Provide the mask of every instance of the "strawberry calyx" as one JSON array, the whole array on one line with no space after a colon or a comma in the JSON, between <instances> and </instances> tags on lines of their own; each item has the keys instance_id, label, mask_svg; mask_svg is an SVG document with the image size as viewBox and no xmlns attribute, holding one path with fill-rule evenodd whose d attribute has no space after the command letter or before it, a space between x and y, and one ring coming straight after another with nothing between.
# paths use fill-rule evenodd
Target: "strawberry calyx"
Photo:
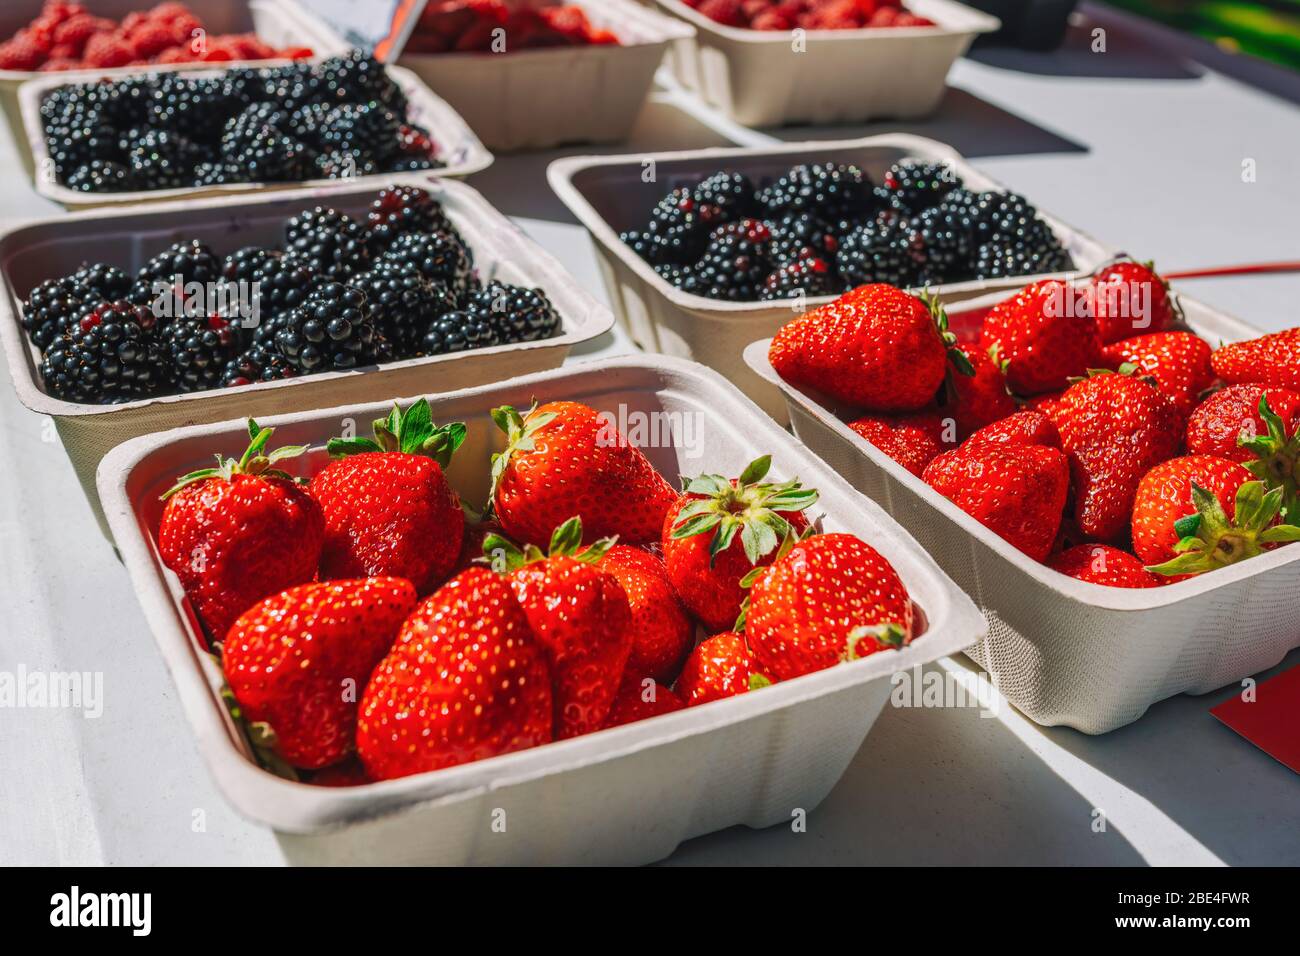
<instances>
[{"instance_id":1,"label":"strawberry calyx","mask_svg":"<svg viewBox=\"0 0 1300 956\"><path fill-rule=\"evenodd\" d=\"M1300 541L1300 527L1275 523L1283 503L1283 489L1279 487L1267 490L1263 481L1244 482L1237 491L1234 518L1230 521L1216 495L1192 482L1192 496L1196 512L1178 520L1174 526L1180 538L1174 549L1178 556L1161 564L1147 567L1151 572L1168 576L1197 574L1227 566L1264 553L1266 545Z\"/></svg>"},{"instance_id":2,"label":"strawberry calyx","mask_svg":"<svg viewBox=\"0 0 1300 956\"><path fill-rule=\"evenodd\" d=\"M1284 422L1270 407L1266 395L1262 395L1259 404L1260 415L1266 426L1267 433L1263 435L1240 435L1237 444L1255 453L1257 458L1243 466L1263 481L1270 489L1282 489L1281 513L1288 522L1300 517L1300 426L1288 437Z\"/></svg>"},{"instance_id":3,"label":"strawberry calyx","mask_svg":"<svg viewBox=\"0 0 1300 956\"><path fill-rule=\"evenodd\" d=\"M283 779L297 781L301 778L295 768L284 759L279 750L276 733L269 723L249 721L244 715L234 694L228 685L223 682L220 691L221 698L236 725L243 729L255 759L262 768Z\"/></svg>"},{"instance_id":4,"label":"strawberry calyx","mask_svg":"<svg viewBox=\"0 0 1300 956\"><path fill-rule=\"evenodd\" d=\"M783 538L770 563L754 567L739 580L739 587L749 591L760 575L787 555L798 541L818 533L810 526L800 534L792 527L787 535ZM748 610L750 606L750 595L746 594L742 601L740 611L732 630L740 635L744 633Z\"/></svg>"},{"instance_id":5,"label":"strawberry calyx","mask_svg":"<svg viewBox=\"0 0 1300 956\"><path fill-rule=\"evenodd\" d=\"M331 458L341 458L356 454L394 452L425 456L433 459L443 468L447 468L453 454L463 443L466 433L466 426L460 422L435 427L427 399L421 398L404 411L396 403L387 417L373 421L373 438L331 438L326 446Z\"/></svg>"},{"instance_id":6,"label":"strawberry calyx","mask_svg":"<svg viewBox=\"0 0 1300 956\"><path fill-rule=\"evenodd\" d=\"M906 631L896 622L885 622L877 625L864 625L853 628L849 633L844 650L840 656L842 661L852 661L868 655L859 655L857 648L863 640L870 641L878 645L880 649L899 650L906 642Z\"/></svg>"},{"instance_id":7,"label":"strawberry calyx","mask_svg":"<svg viewBox=\"0 0 1300 956\"><path fill-rule=\"evenodd\" d=\"M492 409L490 413L491 418L507 437L506 448L501 452L493 454L491 461L491 485L484 515L490 514L498 485L512 456L518 452L535 450L535 434L553 421L558 416L553 412L537 413L538 404L535 400L533 404L523 416L513 406L505 405Z\"/></svg>"},{"instance_id":8,"label":"strawberry calyx","mask_svg":"<svg viewBox=\"0 0 1300 956\"><path fill-rule=\"evenodd\" d=\"M498 573L508 573L529 564L555 557L571 557L581 562L591 564L598 563L617 541L617 536L602 538L583 548L582 543L583 534L581 518L575 515L554 530L546 552L531 543L520 546L505 536L495 532L487 534L483 540L484 557Z\"/></svg>"},{"instance_id":9,"label":"strawberry calyx","mask_svg":"<svg viewBox=\"0 0 1300 956\"><path fill-rule=\"evenodd\" d=\"M226 458L216 454L217 467L197 470L184 475L160 497L165 500L192 483L211 478L220 478L229 482L235 475L261 476L267 478L277 478L297 482L301 480L280 469L271 467L280 461L301 455L307 451L307 446L285 446L266 453L266 446L275 429L261 427L250 417L247 421L250 442L240 459Z\"/></svg>"},{"instance_id":10,"label":"strawberry calyx","mask_svg":"<svg viewBox=\"0 0 1300 956\"><path fill-rule=\"evenodd\" d=\"M718 555L728 549L739 533L744 552L751 565L779 548L783 540L793 535L793 525L780 513L804 511L818 500L818 490L803 487L797 478L783 483L766 483L762 481L771 467L771 455L765 455L751 462L734 482L722 476L705 474L683 481L683 493L700 497L685 504L678 514L671 533L672 539L681 539L712 532L710 547L710 567L714 564Z\"/></svg>"},{"instance_id":11,"label":"strawberry calyx","mask_svg":"<svg viewBox=\"0 0 1300 956\"><path fill-rule=\"evenodd\" d=\"M752 691L771 686L773 682L769 677L760 673L750 673L748 684L748 689Z\"/></svg>"},{"instance_id":12,"label":"strawberry calyx","mask_svg":"<svg viewBox=\"0 0 1300 956\"><path fill-rule=\"evenodd\" d=\"M976 371L969 358L959 345L956 335L951 331L949 318L938 297L927 289L918 293L918 297L930 312L940 337L946 349L948 362L958 373L968 377L975 377Z\"/></svg>"}]
</instances>

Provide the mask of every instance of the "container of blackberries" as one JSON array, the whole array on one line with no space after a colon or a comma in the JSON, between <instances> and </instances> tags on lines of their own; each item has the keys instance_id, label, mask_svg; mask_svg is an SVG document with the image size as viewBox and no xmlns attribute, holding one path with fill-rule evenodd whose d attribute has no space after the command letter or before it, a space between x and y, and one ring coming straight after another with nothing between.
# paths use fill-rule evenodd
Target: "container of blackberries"
<instances>
[{"instance_id":1,"label":"container of blackberries","mask_svg":"<svg viewBox=\"0 0 1300 956\"><path fill-rule=\"evenodd\" d=\"M353 181L324 189L297 189L69 214L13 228L0 236L0 334L18 398L32 411L51 416L101 523L94 487L95 468L108 449L134 436L188 424L453 390L559 366L574 346L609 331L614 319L553 259L468 185L407 175L391 177L383 189Z\"/></svg>"},{"instance_id":2,"label":"container of blackberries","mask_svg":"<svg viewBox=\"0 0 1300 956\"><path fill-rule=\"evenodd\" d=\"M294 184L324 184L341 179L375 182L392 173L434 173L443 177L463 177L491 165L492 157L461 117L409 70L384 64L355 49L331 58L274 65L158 72L71 82L57 74L23 83L18 94L37 192L70 208L163 200L194 194L226 194Z\"/></svg>"},{"instance_id":3,"label":"container of blackberries","mask_svg":"<svg viewBox=\"0 0 1300 956\"><path fill-rule=\"evenodd\" d=\"M617 156L576 156L554 161L547 172L552 188L592 235L615 316L641 348L693 359L720 370L779 421L788 416L778 393L746 366L741 355L749 340L772 335L797 312L828 303L850 288L874 282L938 290L950 301L1001 288L1018 288L1039 276L1091 270L1117 252L1056 219L969 165L952 147L901 133L854 140Z\"/></svg>"}]
</instances>

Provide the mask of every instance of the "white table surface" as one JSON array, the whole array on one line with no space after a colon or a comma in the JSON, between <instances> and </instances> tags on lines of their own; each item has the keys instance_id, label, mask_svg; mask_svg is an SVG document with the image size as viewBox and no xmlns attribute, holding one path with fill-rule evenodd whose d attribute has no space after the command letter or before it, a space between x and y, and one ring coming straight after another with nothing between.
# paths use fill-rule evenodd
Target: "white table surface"
<instances>
[{"instance_id":1,"label":"white table surface","mask_svg":"<svg viewBox=\"0 0 1300 956\"><path fill-rule=\"evenodd\" d=\"M1234 692L1229 688L1204 697L1178 697L1155 706L1141 721L1100 738L1035 726L1004 704L994 718L971 710L887 708L840 784L808 820L808 831L730 829L680 846L669 863L1144 864L1300 864L1300 778L1214 721L1207 710ZM927 123L781 132L783 138L839 138L900 128L950 142L978 165L1063 219L1168 269L1299 257L1294 217L1300 205L1295 159L1300 145L1300 76L1255 66L1117 14L1088 8L1064 50L1046 56L988 49L956 64L942 110ZM0 670L101 671L105 708L97 720L62 710L0 710L0 864L277 864L284 859L271 833L238 817L218 793L202 764L123 568L99 533L50 422L23 409L0 372ZM547 153L503 158L471 182L565 262L594 295L604 297L589 239L544 184ZM647 109L626 152L770 141L771 136L735 128L672 90ZM1197 295L1267 330L1300 322L1300 275L1189 282ZM7 136L0 144L0 217L5 225L58 211L31 191ZM627 340L615 333L583 351L578 360L629 351ZM1090 53L1088 30L1106 29L1108 53ZM1241 182L1241 164L1255 159L1257 182ZM1106 813L1106 832L1093 831L1094 808ZM191 820L202 809L207 832L192 833ZM1276 670L1300 664L1296 651ZM1249 83L1229 76L1247 67Z\"/></svg>"}]
</instances>

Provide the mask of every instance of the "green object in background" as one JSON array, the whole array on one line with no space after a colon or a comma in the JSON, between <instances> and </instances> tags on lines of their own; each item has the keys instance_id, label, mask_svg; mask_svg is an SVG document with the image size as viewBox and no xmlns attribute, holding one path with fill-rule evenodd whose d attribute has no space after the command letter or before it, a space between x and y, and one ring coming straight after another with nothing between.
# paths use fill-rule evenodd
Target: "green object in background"
<instances>
[{"instance_id":1,"label":"green object in background","mask_svg":"<svg viewBox=\"0 0 1300 956\"><path fill-rule=\"evenodd\" d=\"M1300 0L1272 0L1260 3L1234 3L1205 0L1189 2L1138 0L1107 0L1113 5L1157 20L1213 41L1223 48L1256 56L1300 71Z\"/></svg>"}]
</instances>

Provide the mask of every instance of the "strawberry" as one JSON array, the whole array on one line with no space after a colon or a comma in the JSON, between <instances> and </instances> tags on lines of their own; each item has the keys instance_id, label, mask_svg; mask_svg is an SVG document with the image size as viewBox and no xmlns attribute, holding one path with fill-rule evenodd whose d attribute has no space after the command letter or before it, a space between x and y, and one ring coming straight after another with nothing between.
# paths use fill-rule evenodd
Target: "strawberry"
<instances>
[{"instance_id":1,"label":"strawberry","mask_svg":"<svg viewBox=\"0 0 1300 956\"><path fill-rule=\"evenodd\" d=\"M492 410L493 419L507 435L507 449L493 456L491 506L506 534L529 543L546 542L560 525L576 512L581 518L588 542L615 534L626 544L642 544L657 540L666 512L676 498L671 486L658 474L643 453L629 442L609 418L578 402L555 402L532 408L524 417L509 405Z\"/></svg>"},{"instance_id":2,"label":"strawberry","mask_svg":"<svg viewBox=\"0 0 1300 956\"><path fill-rule=\"evenodd\" d=\"M1034 559L1042 562L1050 552L1059 528L1069 489L1069 467L1065 455L1058 449L1040 445L1024 446L1005 443L982 442L940 455L925 470L923 478L928 484L982 524Z\"/></svg>"},{"instance_id":3,"label":"strawberry","mask_svg":"<svg viewBox=\"0 0 1300 956\"><path fill-rule=\"evenodd\" d=\"M1300 517L1300 394L1284 389L1268 389L1255 385L1235 385L1221 391L1201 405L1188 422L1188 448L1190 452L1214 454L1242 464L1270 488L1281 488L1283 493L1282 513L1287 521L1293 522ZM1273 403L1278 405L1281 415L1274 411ZM1253 408L1248 404L1253 398L1256 402Z\"/></svg>"},{"instance_id":4,"label":"strawberry","mask_svg":"<svg viewBox=\"0 0 1300 956\"><path fill-rule=\"evenodd\" d=\"M631 614L632 647L626 667L628 672L666 682L672 679L694 640L695 627L675 592L662 559L642 549L626 545L613 545L600 560L597 566L616 578L626 594Z\"/></svg>"},{"instance_id":5,"label":"strawberry","mask_svg":"<svg viewBox=\"0 0 1300 956\"><path fill-rule=\"evenodd\" d=\"M1176 407L1184 417L1190 413L1201 393L1213 383L1215 377L1210 365L1211 351L1209 344L1190 332L1166 331L1125 339L1103 347L1102 366L1116 371L1129 363L1153 378L1157 387L1172 399Z\"/></svg>"},{"instance_id":6,"label":"strawberry","mask_svg":"<svg viewBox=\"0 0 1300 956\"><path fill-rule=\"evenodd\" d=\"M293 767L319 769L341 761L353 750L359 691L364 688L376 664L386 655L401 625L417 604L416 591L409 582L396 578L367 579L304 584L263 599L241 615L228 632L221 653L223 672L244 718L252 723L270 725L279 755Z\"/></svg>"},{"instance_id":7,"label":"strawberry","mask_svg":"<svg viewBox=\"0 0 1300 956\"><path fill-rule=\"evenodd\" d=\"M605 724L606 729L680 710L686 705L668 686L648 676L642 677L635 676L635 672L629 670L622 682Z\"/></svg>"},{"instance_id":8,"label":"strawberry","mask_svg":"<svg viewBox=\"0 0 1300 956\"><path fill-rule=\"evenodd\" d=\"M805 488L795 479L780 483L763 483L772 463L769 455L752 461L735 480L718 475L702 475L685 482L683 494L669 511L663 526L662 547L668 576L686 608L712 633L732 628L740 612L744 594L740 581L756 566L768 564L785 538L799 535L807 526L807 519L800 513L817 502L817 490Z\"/></svg>"},{"instance_id":9,"label":"strawberry","mask_svg":"<svg viewBox=\"0 0 1300 956\"><path fill-rule=\"evenodd\" d=\"M448 767L537 746L552 740L552 709L549 671L544 652L506 581L486 568L472 568L458 575L416 607L402 627L392 648L376 667L362 696L357 725L357 750L370 779L384 780Z\"/></svg>"},{"instance_id":10,"label":"strawberry","mask_svg":"<svg viewBox=\"0 0 1300 956\"><path fill-rule=\"evenodd\" d=\"M974 374L947 326L947 317L939 307L885 283L858 287L840 298L803 315L784 326L773 339L768 354L773 367L782 378L795 386L821 392L840 402L872 411L890 412L919 410L931 402L944 379L948 358L965 374Z\"/></svg>"},{"instance_id":11,"label":"strawberry","mask_svg":"<svg viewBox=\"0 0 1300 956\"><path fill-rule=\"evenodd\" d=\"M632 617L627 595L616 577L598 565L614 541L605 538L582 550L582 521L575 516L562 524L553 535L547 555L531 544L522 549L506 538L490 533L484 540L484 553L492 557L494 569L508 574L510 584L536 638L546 654L553 682L554 735L559 740L599 730L608 716L632 648Z\"/></svg>"},{"instance_id":12,"label":"strawberry","mask_svg":"<svg viewBox=\"0 0 1300 956\"><path fill-rule=\"evenodd\" d=\"M780 681L912 642L914 608L903 583L890 563L868 544L848 533L812 535L795 544L788 538L782 554L770 566L755 570L744 620L745 639L761 671Z\"/></svg>"},{"instance_id":13,"label":"strawberry","mask_svg":"<svg viewBox=\"0 0 1300 956\"><path fill-rule=\"evenodd\" d=\"M314 786L333 787L348 787L364 785L370 782L361 763L357 757L353 756L340 763L329 766L313 774L306 782Z\"/></svg>"},{"instance_id":14,"label":"strawberry","mask_svg":"<svg viewBox=\"0 0 1300 956\"><path fill-rule=\"evenodd\" d=\"M1150 571L1178 580L1254 557L1280 544L1300 540L1300 527L1277 523L1283 499L1282 488L1268 489L1240 464L1211 456L1193 455L1170 460L1154 467L1142 478L1133 507L1132 538L1135 554L1147 564Z\"/></svg>"},{"instance_id":15,"label":"strawberry","mask_svg":"<svg viewBox=\"0 0 1300 956\"><path fill-rule=\"evenodd\" d=\"M772 681L762 674L747 645L743 635L729 631L703 640L687 658L675 686L678 697L689 707L733 696L770 685Z\"/></svg>"},{"instance_id":16,"label":"strawberry","mask_svg":"<svg viewBox=\"0 0 1300 956\"><path fill-rule=\"evenodd\" d=\"M962 448L972 448L982 444L1038 445L1057 448L1062 446L1059 432L1052 420L1043 412L1033 409L1025 409L979 429L964 442Z\"/></svg>"},{"instance_id":17,"label":"strawberry","mask_svg":"<svg viewBox=\"0 0 1300 956\"><path fill-rule=\"evenodd\" d=\"M1100 355L1100 343L1096 324L1088 308L1086 297L1061 280L1042 280L1024 288L1011 298L995 306L984 316L979 344L986 350L998 349L996 354L1005 362L1006 379L1013 392L1024 396L1063 388L1071 376L1079 376L1097 365Z\"/></svg>"},{"instance_id":18,"label":"strawberry","mask_svg":"<svg viewBox=\"0 0 1300 956\"><path fill-rule=\"evenodd\" d=\"M1091 375L1065 391L1053 417L1069 459L1075 494L1075 516L1080 530L1090 539L1115 542L1124 536L1139 480L1151 467L1179 453L1185 422L1172 401L1148 380L1129 374L1105 372Z\"/></svg>"},{"instance_id":19,"label":"strawberry","mask_svg":"<svg viewBox=\"0 0 1300 956\"><path fill-rule=\"evenodd\" d=\"M1250 340L1223 345L1212 354L1212 368L1219 378L1228 383L1257 383L1279 388L1300 389L1300 328L1292 328Z\"/></svg>"},{"instance_id":20,"label":"strawberry","mask_svg":"<svg viewBox=\"0 0 1300 956\"><path fill-rule=\"evenodd\" d=\"M188 473L162 496L166 501L158 533L158 547L164 564L175 572L212 640L221 640L238 616L262 598L314 579L324 534L324 520L317 502L286 473L272 467L277 462L302 454L306 447L286 447L264 455L264 450L274 429L264 429L248 419L250 443L240 460L218 458L218 467Z\"/></svg>"},{"instance_id":21,"label":"strawberry","mask_svg":"<svg viewBox=\"0 0 1300 956\"><path fill-rule=\"evenodd\" d=\"M394 576L409 579L421 594L428 594L449 576L460 553L465 520L457 495L442 472L465 437L465 425L457 423L435 428L427 400L420 399L404 412L396 405L388 417L373 422L374 439L331 439L326 447L334 460L311 480L310 491L319 503L326 522L320 569L322 579L374 576Z\"/></svg>"},{"instance_id":22,"label":"strawberry","mask_svg":"<svg viewBox=\"0 0 1300 956\"><path fill-rule=\"evenodd\" d=\"M950 368L947 377L947 387L943 393L943 410L950 411L957 424L958 434L963 439L984 426L1007 417L1016 411L1017 407L1008 389L1004 365L996 355L972 346L959 346L975 374L971 375L954 374L955 370Z\"/></svg>"},{"instance_id":23,"label":"strawberry","mask_svg":"<svg viewBox=\"0 0 1300 956\"><path fill-rule=\"evenodd\" d=\"M1178 316L1170 296L1167 283L1153 271L1152 264L1126 260L1113 263L1098 270L1093 277L1087 291L1102 343L1108 344L1137 335L1158 333L1172 328Z\"/></svg>"},{"instance_id":24,"label":"strawberry","mask_svg":"<svg viewBox=\"0 0 1300 956\"><path fill-rule=\"evenodd\" d=\"M919 477L927 464L942 452L943 448L930 429L921 424L878 415L868 415L850 422L846 426L913 474Z\"/></svg>"},{"instance_id":25,"label":"strawberry","mask_svg":"<svg viewBox=\"0 0 1300 956\"><path fill-rule=\"evenodd\" d=\"M1146 569L1140 560L1131 554L1108 545L1096 543L1084 543L1072 547L1049 558L1048 565L1056 571L1078 580L1111 587L1128 588L1146 588L1162 586L1166 581Z\"/></svg>"}]
</instances>

